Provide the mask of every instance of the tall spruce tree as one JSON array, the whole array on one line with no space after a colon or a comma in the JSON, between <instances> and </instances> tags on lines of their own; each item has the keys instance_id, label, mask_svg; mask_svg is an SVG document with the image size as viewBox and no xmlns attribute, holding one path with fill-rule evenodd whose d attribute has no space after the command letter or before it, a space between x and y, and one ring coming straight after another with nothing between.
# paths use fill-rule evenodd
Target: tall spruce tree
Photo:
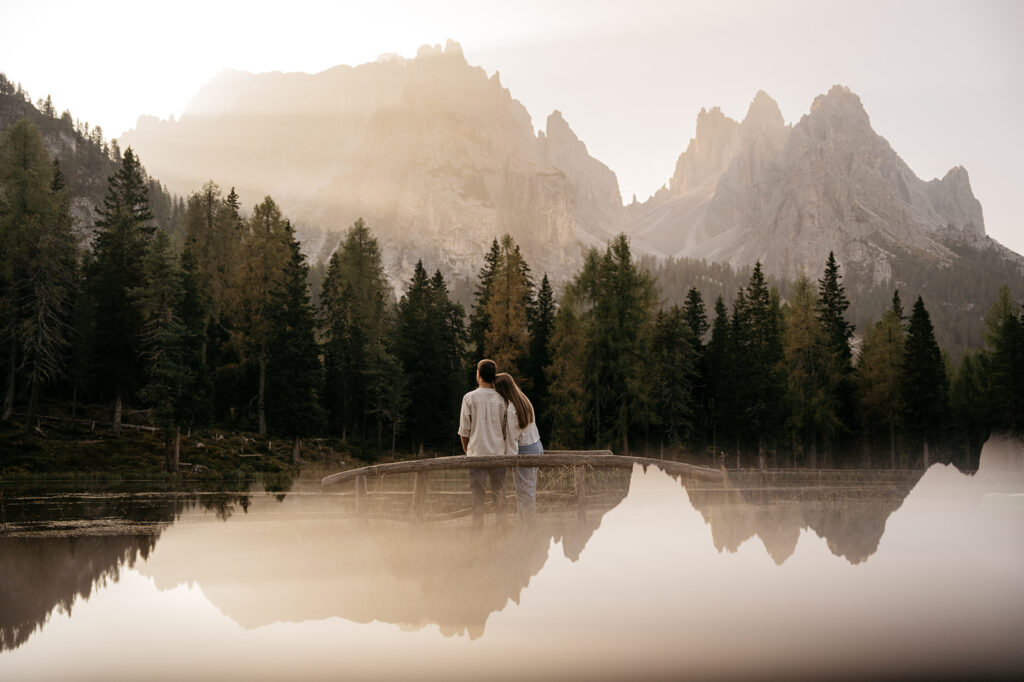
<instances>
[{"instance_id":1,"label":"tall spruce tree","mask_svg":"<svg viewBox=\"0 0 1024 682\"><path fill-rule=\"evenodd\" d=\"M457 399L465 331L461 306L450 301L444 281L439 272L431 279L419 261L405 293L399 301L395 337L395 354L401 364L408 392L408 405L404 425L414 450L422 453L426 446L453 442L455 430L451 425L458 412L452 405Z\"/></svg>"},{"instance_id":2,"label":"tall spruce tree","mask_svg":"<svg viewBox=\"0 0 1024 682\"><path fill-rule=\"evenodd\" d=\"M145 176L137 157L130 147L125 151L120 167L110 178L103 208L98 210L93 258L87 276L96 322L93 346L97 379L110 390L114 402L113 431L120 433L123 404L140 384L143 364L140 348L142 317L138 304L128 293L143 286L144 278L142 265L154 227L149 209Z\"/></svg>"},{"instance_id":3,"label":"tall spruce tree","mask_svg":"<svg viewBox=\"0 0 1024 682\"><path fill-rule=\"evenodd\" d=\"M845 316L850 304L841 281L842 277L833 252L829 252L822 278L818 282L818 297L817 306L818 318L835 358L838 379L832 388L841 426L853 422L855 391L850 343L855 327L846 320ZM831 433L826 440L826 454L830 451Z\"/></svg>"},{"instance_id":4,"label":"tall spruce tree","mask_svg":"<svg viewBox=\"0 0 1024 682\"><path fill-rule=\"evenodd\" d=\"M565 448L580 448L585 441L585 429L588 406L585 363L586 341L583 322L577 310L576 287L570 283L564 291L558 310L555 315L551 343L551 363L544 368L549 392L546 411L550 419L550 439L553 446Z\"/></svg>"},{"instance_id":5,"label":"tall spruce tree","mask_svg":"<svg viewBox=\"0 0 1024 682\"><path fill-rule=\"evenodd\" d=\"M552 362L552 348L556 311L553 293L547 273L542 278L534 306L530 309L529 322L530 341L528 361L526 371L531 389L530 398L536 409L536 420L543 437L549 436L552 422L550 412L547 408L549 391L546 369Z\"/></svg>"},{"instance_id":6,"label":"tall spruce tree","mask_svg":"<svg viewBox=\"0 0 1024 682\"><path fill-rule=\"evenodd\" d=\"M922 447L924 468L930 465L930 452L929 441L934 442L937 431L942 427L947 405L948 385L945 364L940 350L935 340L933 327L923 301L920 295L914 303L908 327L904 347L902 396L904 420L911 435Z\"/></svg>"},{"instance_id":7,"label":"tall spruce tree","mask_svg":"<svg viewBox=\"0 0 1024 682\"><path fill-rule=\"evenodd\" d=\"M267 331L266 411L268 421L274 432L293 439L293 463L301 462L301 438L319 431L323 421L320 400L322 373L316 336L316 318L310 299L307 280L308 267L289 221L284 220L283 233L288 257L271 289L266 313Z\"/></svg>"},{"instance_id":8,"label":"tall spruce tree","mask_svg":"<svg viewBox=\"0 0 1024 682\"><path fill-rule=\"evenodd\" d=\"M891 468L897 468L896 436L903 410L901 399L905 338L902 320L902 306L896 291L893 305L874 326L869 326L863 340L856 375L856 390L861 418L865 421L864 430L869 434L876 425L884 428L888 437Z\"/></svg>"},{"instance_id":9,"label":"tall spruce tree","mask_svg":"<svg viewBox=\"0 0 1024 682\"><path fill-rule=\"evenodd\" d=\"M1014 302L1009 287L1005 285L1000 288L998 297L986 315L985 352L988 378L987 401L991 422L994 427L1018 433L1024 428L1024 316L1019 305Z\"/></svg>"},{"instance_id":10,"label":"tall spruce tree","mask_svg":"<svg viewBox=\"0 0 1024 682\"><path fill-rule=\"evenodd\" d=\"M467 361L474 369L477 362L484 357L486 338L486 333L490 325L487 309L493 280L501 257L501 248L497 239L494 239L488 252L485 256L484 265L479 272L474 295L474 305L470 316L469 327L470 354Z\"/></svg>"},{"instance_id":11,"label":"tall spruce tree","mask_svg":"<svg viewBox=\"0 0 1024 682\"><path fill-rule=\"evenodd\" d=\"M239 340L238 345L248 363L256 372L256 400L258 435L267 436L266 394L267 370L270 352L269 345L272 331L271 308L273 292L283 276L286 265L292 257L290 245L291 238L286 221L277 205L268 195L253 211L246 224L243 245L244 259L239 279L240 288L237 306L240 323L236 336Z\"/></svg>"},{"instance_id":12,"label":"tall spruce tree","mask_svg":"<svg viewBox=\"0 0 1024 682\"><path fill-rule=\"evenodd\" d=\"M786 389L787 427L792 436L794 456L806 451L809 444L809 461L816 464L818 439L835 431L839 426L834 386L838 380L838 366L835 356L836 351L819 323L815 308L815 297L811 284L806 275L801 274L795 284L791 303L786 310L784 338L784 358Z\"/></svg>"},{"instance_id":13,"label":"tall spruce tree","mask_svg":"<svg viewBox=\"0 0 1024 682\"><path fill-rule=\"evenodd\" d=\"M693 390L696 354L693 345L693 334L682 309L674 305L671 309L658 311L655 318L650 369L650 379L654 395L655 412L659 426L662 450L666 442L671 446L678 446L690 439L693 430L694 402Z\"/></svg>"},{"instance_id":14,"label":"tall spruce tree","mask_svg":"<svg viewBox=\"0 0 1024 682\"><path fill-rule=\"evenodd\" d=\"M529 268L511 237L506 234L501 241L500 252L490 284L485 311L488 325L484 335L484 355L495 361L500 372L508 372L524 383L527 390L531 389L529 378L522 371L528 362L529 344L529 313L533 306L533 290Z\"/></svg>"},{"instance_id":15,"label":"tall spruce tree","mask_svg":"<svg viewBox=\"0 0 1024 682\"><path fill-rule=\"evenodd\" d=\"M683 307L683 316L690 335L690 342L695 355L691 390L695 435L705 438L708 434L709 424L708 411L709 397L707 379L708 368L706 355L705 338L710 328L702 295L698 289L692 287L688 290Z\"/></svg>"},{"instance_id":16,"label":"tall spruce tree","mask_svg":"<svg viewBox=\"0 0 1024 682\"><path fill-rule=\"evenodd\" d=\"M172 472L177 470L179 446L179 405L187 385L192 368L188 365L185 350L187 332L179 316L183 290L181 276L166 233L158 230L143 261L144 284L128 293L138 304L143 320L141 331L141 350L145 359L145 383L138 396L152 407L155 420L164 433L166 469Z\"/></svg>"},{"instance_id":17,"label":"tall spruce tree","mask_svg":"<svg viewBox=\"0 0 1024 682\"><path fill-rule=\"evenodd\" d=\"M27 365L31 394L29 412L25 427L29 430L39 387L60 373L67 336L65 314L73 260L73 246L70 242L70 219L59 170L50 163L38 129L27 119L21 119L4 132L0 145L0 311L2 328L0 347L5 347L6 376L2 419L12 418L19 366Z\"/></svg>"},{"instance_id":18,"label":"tall spruce tree","mask_svg":"<svg viewBox=\"0 0 1024 682\"><path fill-rule=\"evenodd\" d=\"M364 437L368 420L373 419L375 432L380 440L385 415L394 415L392 404L396 398L385 385L395 381L391 371L396 365L389 347L393 323L392 294L384 273L379 244L360 218L348 231L342 246L331 256L321 294L321 326L325 352L326 392L331 427L344 435L356 430Z\"/></svg>"},{"instance_id":19,"label":"tall spruce tree","mask_svg":"<svg viewBox=\"0 0 1024 682\"><path fill-rule=\"evenodd\" d=\"M724 435L724 429L729 423L727 412L730 402L730 396L732 375L730 357L731 346L729 313L720 295L714 305L715 315L711 328L711 335L707 346L706 359L707 374L705 375L708 388L710 432L713 454L719 457L719 443L725 440L719 437Z\"/></svg>"},{"instance_id":20,"label":"tall spruce tree","mask_svg":"<svg viewBox=\"0 0 1024 682\"><path fill-rule=\"evenodd\" d=\"M27 245L27 259L21 334L21 343L29 387L29 401L25 425L26 433L30 432L36 414L41 388L64 374L72 330L70 326L76 274L76 244L72 231L73 219L60 165L56 160L53 165L50 211L34 238Z\"/></svg>"},{"instance_id":21,"label":"tall spruce tree","mask_svg":"<svg viewBox=\"0 0 1024 682\"><path fill-rule=\"evenodd\" d=\"M783 382L780 369L780 362L783 356L781 334L781 317L777 293L768 288L761 264L757 262L742 296L738 296L734 305L734 320L732 332L734 369L736 373L734 387L737 401L733 406L733 416L737 425L737 435L757 445L759 466L765 467L767 442L777 435L782 413Z\"/></svg>"}]
</instances>

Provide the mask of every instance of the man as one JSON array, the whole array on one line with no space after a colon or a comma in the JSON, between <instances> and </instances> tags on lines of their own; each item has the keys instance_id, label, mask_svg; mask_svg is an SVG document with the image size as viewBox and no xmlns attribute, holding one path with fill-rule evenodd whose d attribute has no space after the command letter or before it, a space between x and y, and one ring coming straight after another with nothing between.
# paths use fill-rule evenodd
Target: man
<instances>
[{"instance_id":1,"label":"man","mask_svg":"<svg viewBox=\"0 0 1024 682\"><path fill-rule=\"evenodd\" d=\"M464 453L470 456L505 454L505 441L502 427L506 417L506 404L494 387L497 366L492 360L484 359L477 364L476 381L479 388L466 394L463 398L460 419L459 433ZM482 514L486 493L485 484L489 477L492 494L496 496L497 509L502 509L503 491L506 468L470 468L469 473L473 502L474 523L482 523Z\"/></svg>"}]
</instances>

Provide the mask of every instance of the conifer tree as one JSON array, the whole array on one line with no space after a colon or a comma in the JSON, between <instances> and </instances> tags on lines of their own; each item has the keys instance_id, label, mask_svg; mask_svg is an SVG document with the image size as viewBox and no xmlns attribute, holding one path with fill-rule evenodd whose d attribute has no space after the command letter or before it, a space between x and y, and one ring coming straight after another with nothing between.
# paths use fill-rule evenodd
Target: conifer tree
<instances>
[{"instance_id":1,"label":"conifer tree","mask_svg":"<svg viewBox=\"0 0 1024 682\"><path fill-rule=\"evenodd\" d=\"M902 397L905 422L912 436L922 445L924 468L930 464L929 440L934 441L935 433L942 425L946 411L948 390L945 364L935 339L930 317L920 295L914 303L908 327L904 347Z\"/></svg>"},{"instance_id":2,"label":"conifer tree","mask_svg":"<svg viewBox=\"0 0 1024 682\"><path fill-rule=\"evenodd\" d=\"M500 253L491 280L484 310L488 324L484 336L484 355L495 361L500 371L509 373L524 383L527 390L532 388L528 377L521 371L527 360L529 349L529 312L533 305L533 289L528 267L511 237L507 234L501 240Z\"/></svg>"},{"instance_id":3,"label":"conifer tree","mask_svg":"<svg viewBox=\"0 0 1024 682\"><path fill-rule=\"evenodd\" d=\"M732 414L738 426L737 435L757 443L759 465L765 466L767 441L776 435L781 415L782 378L780 371L782 352L780 312L777 294L768 288L760 262L757 262L742 296L738 295L734 305L734 319L732 331L733 360L736 373L733 385L736 402Z\"/></svg>"},{"instance_id":4,"label":"conifer tree","mask_svg":"<svg viewBox=\"0 0 1024 682\"><path fill-rule=\"evenodd\" d=\"M526 373L529 379L529 384L532 388L530 398L537 409L537 423L543 436L550 433L551 423L551 411L547 410L549 386L545 369L552 363L552 347L556 313L553 293L547 273L542 278L535 302L530 311L529 322L530 339L528 364Z\"/></svg>"},{"instance_id":5,"label":"conifer tree","mask_svg":"<svg viewBox=\"0 0 1024 682\"><path fill-rule=\"evenodd\" d=\"M55 197L51 187L54 175L38 129L27 119L21 119L6 131L0 144L0 258L0 310L3 316L1 341L6 345L6 382L2 419L7 420L12 417L19 360L24 344L23 323L35 313L33 302L47 306L34 292L30 282L34 279L36 284L45 285L40 279L37 236L55 227ZM44 248L43 253L50 253L52 248Z\"/></svg>"},{"instance_id":6,"label":"conifer tree","mask_svg":"<svg viewBox=\"0 0 1024 682\"><path fill-rule=\"evenodd\" d=\"M810 444L810 461L816 464L816 450L819 437L835 431L840 424L836 409L834 386L838 379L834 347L830 343L816 316L815 299L811 284L805 275L801 274L795 285L791 303L786 310L784 340L784 359L786 386L787 425L794 442L794 455L804 450L805 442Z\"/></svg>"},{"instance_id":7,"label":"conifer tree","mask_svg":"<svg viewBox=\"0 0 1024 682\"><path fill-rule=\"evenodd\" d=\"M727 408L729 407L732 375L730 357L731 346L729 313L720 295L715 302L715 317L713 321L706 356L708 395L712 450L715 456L719 456L720 435L724 435L724 429L728 424Z\"/></svg>"},{"instance_id":8,"label":"conifer tree","mask_svg":"<svg viewBox=\"0 0 1024 682\"><path fill-rule=\"evenodd\" d=\"M321 324L325 350L326 390L332 427L345 435L351 429L358 429L363 436L367 419L373 416L379 441L385 415L394 413L392 406L383 402L397 399L383 384L396 381L391 371L396 365L389 348L389 338L393 327L391 291L385 277L379 245L360 218L348 231L342 246L331 256L321 294Z\"/></svg>"},{"instance_id":9,"label":"conifer tree","mask_svg":"<svg viewBox=\"0 0 1024 682\"><path fill-rule=\"evenodd\" d=\"M902 306L896 291L891 307L874 326L869 326L863 341L856 376L856 387L861 416L869 423L865 426L870 432L870 425L876 424L885 427L888 435L891 467L896 469L896 435L902 413L901 397L905 339L902 321Z\"/></svg>"},{"instance_id":10,"label":"conifer tree","mask_svg":"<svg viewBox=\"0 0 1024 682\"><path fill-rule=\"evenodd\" d=\"M585 425L588 406L584 359L586 350L586 343L582 321L577 310L575 285L569 284L566 288L555 316L551 344L551 362L545 369L545 376L548 383L548 400L545 411L550 417L550 441L557 447L570 448L581 447L585 438Z\"/></svg>"},{"instance_id":11,"label":"conifer tree","mask_svg":"<svg viewBox=\"0 0 1024 682\"><path fill-rule=\"evenodd\" d=\"M53 165L49 211L34 237L27 245L26 276L22 309L21 345L26 367L29 386L29 402L25 426L26 433L30 432L37 409L40 389L64 374L71 333L70 323L76 271L76 247L72 228L73 220L60 166L56 160Z\"/></svg>"},{"instance_id":12,"label":"conifer tree","mask_svg":"<svg viewBox=\"0 0 1024 682\"><path fill-rule=\"evenodd\" d=\"M267 436L266 397L267 368L269 357L269 345L272 328L270 310L272 294L291 256L290 236L280 209L268 195L253 211L246 224L243 245L244 258L240 275L240 297L238 303L240 326L237 335L241 337L239 345L250 364L255 366L257 374L256 400L258 435Z\"/></svg>"},{"instance_id":13,"label":"conifer tree","mask_svg":"<svg viewBox=\"0 0 1024 682\"><path fill-rule=\"evenodd\" d=\"M825 266L823 276L818 282L818 299L817 306L818 318L831 347L836 363L836 372L838 379L833 386L834 398L841 424L850 424L853 420L854 395L855 391L850 343L855 327L846 320L845 316L850 304L841 281L841 277L834 253L830 251ZM826 442L826 448L829 448L830 438Z\"/></svg>"},{"instance_id":14,"label":"conifer tree","mask_svg":"<svg viewBox=\"0 0 1024 682\"><path fill-rule=\"evenodd\" d=\"M992 424L998 428L1005 428L1017 433L1024 428L1024 360L1024 313L1020 313L1020 307L1013 301L1009 286L1003 285L995 302L985 317L986 330L985 337L988 381L987 400Z\"/></svg>"},{"instance_id":15,"label":"conifer tree","mask_svg":"<svg viewBox=\"0 0 1024 682\"><path fill-rule=\"evenodd\" d=\"M707 379L708 368L704 340L710 327L708 323L702 293L692 286L687 293L683 308L683 314L690 336L690 342L695 354L692 383L692 403L694 411L694 427L697 435L705 436L708 428L708 409L709 397Z\"/></svg>"},{"instance_id":16,"label":"conifer tree","mask_svg":"<svg viewBox=\"0 0 1024 682\"><path fill-rule=\"evenodd\" d=\"M487 330L490 326L487 310L492 283L501 257L501 248L497 239L494 239L488 252L485 256L485 262L479 273L474 298L474 304L469 323L470 355L468 361L475 369L475 364L484 357Z\"/></svg>"},{"instance_id":17,"label":"conifer tree","mask_svg":"<svg viewBox=\"0 0 1024 682\"><path fill-rule=\"evenodd\" d=\"M287 258L271 288L266 314L267 336L266 407L267 418L274 432L293 438L293 462L300 463L301 437L317 432L322 424L320 400L322 373L315 333L316 320L309 296L307 279L308 268L290 223L285 219L283 227Z\"/></svg>"},{"instance_id":18,"label":"conifer tree","mask_svg":"<svg viewBox=\"0 0 1024 682\"><path fill-rule=\"evenodd\" d=\"M671 309L659 311L655 318L652 348L652 360L649 373L654 395L655 409L662 437L671 446L682 445L692 435L694 406L692 386L695 363L695 352L692 344L694 337L683 310L674 305Z\"/></svg>"},{"instance_id":19,"label":"conifer tree","mask_svg":"<svg viewBox=\"0 0 1024 682\"><path fill-rule=\"evenodd\" d=\"M965 448L963 470L968 471L977 471L978 463L974 453L980 453L981 447L988 438L991 413L986 394L989 389L986 359L983 352L969 352L964 354L951 383L950 392L950 411Z\"/></svg>"},{"instance_id":20,"label":"conifer tree","mask_svg":"<svg viewBox=\"0 0 1024 682\"><path fill-rule=\"evenodd\" d=\"M183 291L181 276L166 232L157 231L143 260L144 285L128 292L138 305L143 321L141 332L141 348L145 361L145 384L139 392L140 398L153 407L154 419L164 432L166 469L171 472L177 470L179 445L179 405L187 385L192 384L188 377L192 370L187 363L185 348L187 332L181 321L179 314Z\"/></svg>"},{"instance_id":21,"label":"conifer tree","mask_svg":"<svg viewBox=\"0 0 1024 682\"><path fill-rule=\"evenodd\" d=\"M426 445L453 441L455 432L451 425L458 412L452 413L452 403L457 397L461 363L461 349L465 341L461 307L449 300L444 282L439 272L431 279L420 261L416 265L413 276L399 302L395 335L395 354L401 364L408 392L408 407L404 423L414 448L422 453Z\"/></svg>"},{"instance_id":22,"label":"conifer tree","mask_svg":"<svg viewBox=\"0 0 1024 682\"><path fill-rule=\"evenodd\" d=\"M142 372L142 360L139 345L142 322L139 306L127 293L144 285L142 261L155 228L151 225L152 215L149 210L146 184L142 168L130 146L126 151L119 169L109 178L107 195L97 221L93 258L88 276L90 293L97 323L93 345L96 361L97 379L112 391L114 402L113 431L120 433L123 400L130 397L139 384Z\"/></svg>"}]
</instances>

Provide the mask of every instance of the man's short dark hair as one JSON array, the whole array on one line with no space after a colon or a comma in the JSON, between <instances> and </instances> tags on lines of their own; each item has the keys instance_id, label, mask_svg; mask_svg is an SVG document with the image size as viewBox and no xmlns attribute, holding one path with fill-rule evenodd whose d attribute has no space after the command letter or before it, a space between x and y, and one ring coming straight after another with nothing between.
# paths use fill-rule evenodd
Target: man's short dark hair
<instances>
[{"instance_id":1,"label":"man's short dark hair","mask_svg":"<svg viewBox=\"0 0 1024 682\"><path fill-rule=\"evenodd\" d=\"M493 360L487 359L483 359L477 363L477 370L482 380L487 383L494 383L496 375L496 364Z\"/></svg>"}]
</instances>

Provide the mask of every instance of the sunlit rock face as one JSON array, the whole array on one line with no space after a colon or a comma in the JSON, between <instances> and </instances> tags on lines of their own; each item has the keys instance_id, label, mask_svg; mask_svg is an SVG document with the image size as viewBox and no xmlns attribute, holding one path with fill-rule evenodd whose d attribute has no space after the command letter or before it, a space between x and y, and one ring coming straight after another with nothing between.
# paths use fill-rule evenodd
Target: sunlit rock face
<instances>
[{"instance_id":1,"label":"sunlit rock face","mask_svg":"<svg viewBox=\"0 0 1024 682\"><path fill-rule=\"evenodd\" d=\"M871 272L876 285L889 279L893 259L902 255L939 265L950 265L956 258L950 247L961 243L978 248L997 248L1006 258L1015 256L986 238L981 206L972 193L966 170L957 166L941 180L921 181L883 138L875 132L858 96L845 87L837 86L814 100L810 112L791 128L785 125L777 104L765 93L759 91L742 123L736 123L715 110L700 113L696 136L681 157L671 183L645 203L630 206L627 230L642 248L665 255L694 257L745 266L759 259L770 272L794 278L800 271L817 272L831 250L844 265Z\"/></svg>"},{"instance_id":2,"label":"sunlit rock face","mask_svg":"<svg viewBox=\"0 0 1024 682\"><path fill-rule=\"evenodd\" d=\"M337 245L337 233L362 216L382 241L392 274L407 277L417 259L454 273L476 273L492 240L507 232L514 236L536 271L567 272L580 256L579 241L602 240L618 226L621 203L614 174L590 155L559 114L552 114L545 133L535 134L528 111L501 85L498 74L468 65L458 44L450 41L445 47L423 47L414 60L390 56L353 68L342 65L315 75L223 73L197 93L179 122L140 118L136 129L125 134L122 143L134 146L150 171L179 193L193 192L210 177L225 187L236 186L247 205L271 194L296 222L307 253L323 258Z\"/></svg>"}]
</instances>

